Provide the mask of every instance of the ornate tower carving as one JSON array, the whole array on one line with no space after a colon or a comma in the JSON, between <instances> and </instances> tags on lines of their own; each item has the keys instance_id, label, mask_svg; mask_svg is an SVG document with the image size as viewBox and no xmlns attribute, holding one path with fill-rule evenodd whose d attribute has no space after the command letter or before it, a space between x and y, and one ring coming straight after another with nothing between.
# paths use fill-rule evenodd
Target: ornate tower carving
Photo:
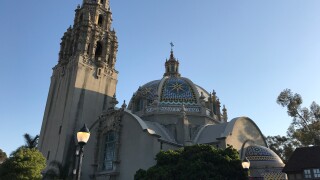
<instances>
[{"instance_id":1,"label":"ornate tower carving","mask_svg":"<svg viewBox=\"0 0 320 180\"><path fill-rule=\"evenodd\" d=\"M173 51L171 48L170 59L168 60L166 60L165 65L165 71L164 76L174 76L179 77L181 76L179 72L179 62L174 56Z\"/></svg>"},{"instance_id":2,"label":"ornate tower carving","mask_svg":"<svg viewBox=\"0 0 320 180\"><path fill-rule=\"evenodd\" d=\"M58 64L54 67L45 111L40 135L39 146L40 151L47 157L47 162L54 160L64 163L73 161L75 149L75 134L80 128L81 124L85 123L90 127L104 109L108 109L111 100L116 91L117 77L118 72L115 69L116 58L118 46L117 37L115 31L111 29L112 19L112 15L109 5L109 0L83 0L82 5L79 5L75 11L74 24L67 29L62 38Z\"/></svg>"}]
</instances>

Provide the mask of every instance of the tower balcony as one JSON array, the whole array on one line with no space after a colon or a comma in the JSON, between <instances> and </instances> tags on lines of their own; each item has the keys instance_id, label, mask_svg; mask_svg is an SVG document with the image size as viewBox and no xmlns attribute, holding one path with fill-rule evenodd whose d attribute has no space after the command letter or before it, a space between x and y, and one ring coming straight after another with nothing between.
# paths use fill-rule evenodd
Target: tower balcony
<instances>
[{"instance_id":1,"label":"tower balcony","mask_svg":"<svg viewBox=\"0 0 320 180\"><path fill-rule=\"evenodd\" d=\"M95 57L95 63L97 67L102 67L106 66L106 64L104 60L103 61L102 57Z\"/></svg>"}]
</instances>

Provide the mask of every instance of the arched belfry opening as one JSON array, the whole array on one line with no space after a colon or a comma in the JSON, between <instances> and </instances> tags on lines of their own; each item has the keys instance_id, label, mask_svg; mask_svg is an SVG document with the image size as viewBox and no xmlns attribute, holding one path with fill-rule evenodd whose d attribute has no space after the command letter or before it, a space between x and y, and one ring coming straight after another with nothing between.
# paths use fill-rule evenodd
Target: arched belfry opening
<instances>
[{"instance_id":1,"label":"arched belfry opening","mask_svg":"<svg viewBox=\"0 0 320 180\"><path fill-rule=\"evenodd\" d=\"M98 24L101 28L103 24L103 15L100 14L98 18Z\"/></svg>"},{"instance_id":2,"label":"arched belfry opening","mask_svg":"<svg viewBox=\"0 0 320 180\"><path fill-rule=\"evenodd\" d=\"M100 0L100 3L103 4L104 2L104 0Z\"/></svg>"},{"instance_id":3,"label":"arched belfry opening","mask_svg":"<svg viewBox=\"0 0 320 180\"><path fill-rule=\"evenodd\" d=\"M101 57L102 55L102 43L99 41L98 40L96 47L95 55L96 59L97 57Z\"/></svg>"},{"instance_id":4,"label":"arched belfry opening","mask_svg":"<svg viewBox=\"0 0 320 180\"><path fill-rule=\"evenodd\" d=\"M83 20L83 14L81 12L81 15L79 17L79 22L82 22Z\"/></svg>"},{"instance_id":5,"label":"arched belfry opening","mask_svg":"<svg viewBox=\"0 0 320 180\"><path fill-rule=\"evenodd\" d=\"M89 43L87 46L87 53L89 56L90 52L91 44Z\"/></svg>"}]
</instances>

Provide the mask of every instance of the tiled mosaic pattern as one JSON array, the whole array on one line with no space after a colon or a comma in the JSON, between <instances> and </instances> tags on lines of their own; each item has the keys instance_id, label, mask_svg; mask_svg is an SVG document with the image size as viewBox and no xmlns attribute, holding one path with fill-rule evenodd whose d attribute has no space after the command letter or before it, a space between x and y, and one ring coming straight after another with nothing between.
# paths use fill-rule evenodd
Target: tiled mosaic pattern
<instances>
[{"instance_id":1,"label":"tiled mosaic pattern","mask_svg":"<svg viewBox=\"0 0 320 180\"><path fill-rule=\"evenodd\" d=\"M181 104L183 103L189 105L196 104L197 102L196 97L194 91L189 83L185 80L181 78L174 77L168 78L170 79L165 80L163 87L162 85L162 90L160 102L163 104Z\"/></svg>"},{"instance_id":2,"label":"tiled mosaic pattern","mask_svg":"<svg viewBox=\"0 0 320 180\"><path fill-rule=\"evenodd\" d=\"M255 146L250 146L246 148L246 151L245 155L251 162L251 160L256 161L269 161L276 160L278 159L269 152L270 150L267 148Z\"/></svg>"}]
</instances>

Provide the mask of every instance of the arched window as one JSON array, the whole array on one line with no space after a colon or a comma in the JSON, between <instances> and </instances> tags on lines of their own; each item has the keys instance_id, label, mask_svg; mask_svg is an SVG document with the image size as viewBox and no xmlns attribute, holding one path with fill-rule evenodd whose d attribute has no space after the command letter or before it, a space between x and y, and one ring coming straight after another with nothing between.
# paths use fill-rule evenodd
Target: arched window
<instances>
[{"instance_id":1,"label":"arched window","mask_svg":"<svg viewBox=\"0 0 320 180\"><path fill-rule=\"evenodd\" d=\"M95 53L95 57L101 57L102 53L102 46L101 42L98 41L97 44Z\"/></svg>"},{"instance_id":2,"label":"arched window","mask_svg":"<svg viewBox=\"0 0 320 180\"><path fill-rule=\"evenodd\" d=\"M100 14L98 18L98 24L101 28L103 24L103 15Z\"/></svg>"},{"instance_id":3,"label":"arched window","mask_svg":"<svg viewBox=\"0 0 320 180\"><path fill-rule=\"evenodd\" d=\"M172 64L170 67L170 72L174 72L175 68L176 67Z\"/></svg>"},{"instance_id":4,"label":"arched window","mask_svg":"<svg viewBox=\"0 0 320 180\"><path fill-rule=\"evenodd\" d=\"M102 165L103 170L113 170L114 166L115 155L116 145L116 139L117 139L115 131L109 131L105 136L104 147L104 151L103 156L104 154L103 167Z\"/></svg>"},{"instance_id":5,"label":"arched window","mask_svg":"<svg viewBox=\"0 0 320 180\"><path fill-rule=\"evenodd\" d=\"M87 47L87 53L89 56L90 52L91 44L89 43Z\"/></svg>"},{"instance_id":6,"label":"arched window","mask_svg":"<svg viewBox=\"0 0 320 180\"><path fill-rule=\"evenodd\" d=\"M104 2L104 0L100 0L100 3L103 4Z\"/></svg>"},{"instance_id":7,"label":"arched window","mask_svg":"<svg viewBox=\"0 0 320 180\"><path fill-rule=\"evenodd\" d=\"M79 17L79 22L82 22L83 20L83 15L82 13Z\"/></svg>"},{"instance_id":8,"label":"arched window","mask_svg":"<svg viewBox=\"0 0 320 180\"><path fill-rule=\"evenodd\" d=\"M136 99L135 110L136 111L141 111L143 108L143 100L142 99L138 99L137 101Z\"/></svg>"}]
</instances>

